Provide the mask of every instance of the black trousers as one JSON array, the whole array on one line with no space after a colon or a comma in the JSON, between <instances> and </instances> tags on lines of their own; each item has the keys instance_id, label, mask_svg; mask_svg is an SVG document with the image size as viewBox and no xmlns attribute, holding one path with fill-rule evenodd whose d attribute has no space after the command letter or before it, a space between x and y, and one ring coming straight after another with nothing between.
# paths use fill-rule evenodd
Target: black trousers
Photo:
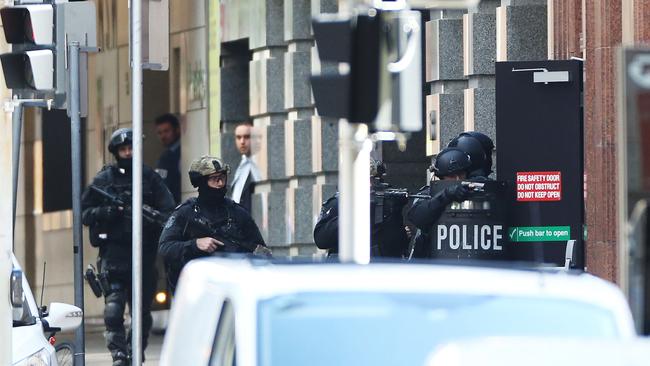
<instances>
[{"instance_id":1,"label":"black trousers","mask_svg":"<svg viewBox=\"0 0 650 366\"><path fill-rule=\"evenodd\" d=\"M107 296L105 296L104 320L106 328L105 337L107 347L111 353L113 360L125 359L130 358L131 352L131 328L127 333L124 324L124 316L127 305L132 310L132 283L130 273L109 273L108 276L109 287ZM142 346L143 354L147 344L148 338L152 324L151 305L155 294L157 278L156 274L155 267L151 266L152 268L145 270L141 278L142 282L143 297L142 302Z\"/></svg>"}]
</instances>

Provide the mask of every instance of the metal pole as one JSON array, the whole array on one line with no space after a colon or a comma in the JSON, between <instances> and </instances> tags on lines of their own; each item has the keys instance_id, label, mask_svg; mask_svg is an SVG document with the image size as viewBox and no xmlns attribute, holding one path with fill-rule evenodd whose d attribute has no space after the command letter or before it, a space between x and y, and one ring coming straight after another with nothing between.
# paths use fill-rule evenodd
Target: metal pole
<instances>
[{"instance_id":1,"label":"metal pole","mask_svg":"<svg viewBox=\"0 0 650 366\"><path fill-rule=\"evenodd\" d=\"M74 281L75 305L84 311L83 274L83 257L81 205L82 184L81 169L81 135L82 133L80 115L80 69L79 65L80 53L80 46L78 42L71 42L69 45L69 64L70 98L71 136L72 150L71 148L72 170L72 193L73 227L74 267ZM75 348L74 365L79 366L85 364L85 339L84 341L85 328L84 321L82 321L80 327L75 330Z\"/></svg>"},{"instance_id":2,"label":"metal pole","mask_svg":"<svg viewBox=\"0 0 650 366\"><path fill-rule=\"evenodd\" d=\"M12 213L11 203L12 203L9 190L5 189L0 190L0 276L2 276L0 283L0 329L0 365L12 365L12 306L9 299L10 287L10 274L12 270L12 262L11 258L13 237L13 231L9 217ZM0 118L0 165L3 169L8 170L12 160L11 156L12 150L10 146L16 142L12 140L12 128L10 118ZM12 177L4 174L0 178L0 184L6 188L13 183Z\"/></svg>"},{"instance_id":3,"label":"metal pole","mask_svg":"<svg viewBox=\"0 0 650 366\"><path fill-rule=\"evenodd\" d=\"M13 180L12 195L12 208L13 212L12 217L12 222L13 232L15 232L15 228L17 205L17 193L19 177L20 156L21 142L21 135L23 119L23 105L20 101L16 101L14 106L12 116L12 174ZM15 243L11 246L15 246Z\"/></svg>"},{"instance_id":4,"label":"metal pole","mask_svg":"<svg viewBox=\"0 0 650 366\"><path fill-rule=\"evenodd\" d=\"M368 264L370 255L370 192L369 169L369 155L372 145L367 139L367 126L361 125L355 126L342 119L339 123L339 138L340 144L339 155L339 261ZM370 149L368 149L367 143L370 143Z\"/></svg>"},{"instance_id":5,"label":"metal pole","mask_svg":"<svg viewBox=\"0 0 650 366\"><path fill-rule=\"evenodd\" d=\"M142 238L142 153L142 60L141 27L142 0L131 0L131 42L132 96L133 143L132 198L132 215L133 219L132 228L132 305L131 310L132 322L131 326L132 334L132 365L140 366L142 359L142 250L141 242Z\"/></svg>"}]
</instances>

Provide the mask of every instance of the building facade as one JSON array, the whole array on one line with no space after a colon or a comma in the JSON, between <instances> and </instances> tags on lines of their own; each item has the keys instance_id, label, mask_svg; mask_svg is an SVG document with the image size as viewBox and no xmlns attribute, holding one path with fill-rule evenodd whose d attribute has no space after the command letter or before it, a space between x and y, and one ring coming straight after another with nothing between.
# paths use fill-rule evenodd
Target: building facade
<instances>
[{"instance_id":1,"label":"building facade","mask_svg":"<svg viewBox=\"0 0 650 366\"><path fill-rule=\"evenodd\" d=\"M338 163L338 122L317 116L308 79L312 72L328 65L319 65L311 30L311 15L338 11L345 1L323 0L170 0L170 69L166 72L146 71L144 77L145 163L154 164L161 150L151 121L165 111L179 114L182 126L182 171L187 171L191 159L209 153L223 156L233 167L240 161L232 138L235 125L243 120L254 123L253 157L263 174L253 197L253 216L276 253L305 256L321 255L313 244L312 231L322 202L336 192ZM650 13L650 0L482 0L478 8L467 11L431 10L423 12L425 35L425 131L412 135L404 153L393 143L380 143L374 154L388 163L388 182L413 190L425 184L430 159L462 130L484 131L499 143L495 130L495 61L509 61L584 58L585 145L587 245L585 250L587 270L607 279L617 281L616 125L617 121L615 87L617 81L616 50L619 45L650 41L650 29L646 21ZM56 200L70 180L58 179L56 168L64 171L70 167L45 162L67 150L64 131L51 126L65 126L60 117L40 110L28 110L23 131L15 251L37 292L41 287L43 262L48 261L45 301L73 301L72 207ZM130 125L131 111L128 48L128 11L126 2L115 0L96 1L99 43L103 52L89 57L89 110L85 133L85 185L111 158L105 144L113 129ZM102 303L86 290L86 315L101 315ZM84 264L93 263L97 251L84 243ZM188 180L183 180L183 197L194 195ZM10 126L10 113L0 116L5 126ZM2 86L5 99L11 94Z\"/></svg>"}]
</instances>

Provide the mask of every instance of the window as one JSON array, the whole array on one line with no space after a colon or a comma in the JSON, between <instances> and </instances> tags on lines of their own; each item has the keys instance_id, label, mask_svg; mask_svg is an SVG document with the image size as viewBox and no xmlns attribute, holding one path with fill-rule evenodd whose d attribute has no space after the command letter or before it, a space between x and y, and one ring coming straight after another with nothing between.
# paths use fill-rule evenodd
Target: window
<instances>
[{"instance_id":1,"label":"window","mask_svg":"<svg viewBox=\"0 0 650 366\"><path fill-rule=\"evenodd\" d=\"M211 366L232 366L236 365L236 351L235 328L235 319L233 307L230 301L226 300L222 308L217 327L210 363Z\"/></svg>"},{"instance_id":2,"label":"window","mask_svg":"<svg viewBox=\"0 0 650 366\"><path fill-rule=\"evenodd\" d=\"M260 302L258 309L258 364L262 366L343 365L423 365L431 351L440 345L452 341L490 336L514 337L533 336L616 339L620 333L611 311L586 302L546 297L498 296L477 294L383 293L364 292L334 293L323 292L282 295Z\"/></svg>"}]
</instances>

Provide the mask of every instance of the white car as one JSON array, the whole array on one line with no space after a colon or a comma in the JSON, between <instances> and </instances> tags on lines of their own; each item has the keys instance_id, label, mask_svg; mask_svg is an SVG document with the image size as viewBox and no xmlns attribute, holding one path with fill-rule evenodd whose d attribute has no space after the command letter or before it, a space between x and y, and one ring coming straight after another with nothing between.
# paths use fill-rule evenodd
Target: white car
<instances>
[{"instance_id":1,"label":"white car","mask_svg":"<svg viewBox=\"0 0 650 366\"><path fill-rule=\"evenodd\" d=\"M622 293L612 284L587 274L408 263L378 263L363 265L330 263L314 264L281 264L260 260L240 260L210 258L190 262L182 273L161 355L161 365L286 365L424 365L434 348L451 341L497 336L516 336L569 337L617 340L634 339L636 335L630 311Z\"/></svg>"},{"instance_id":2,"label":"white car","mask_svg":"<svg viewBox=\"0 0 650 366\"><path fill-rule=\"evenodd\" d=\"M437 348L430 356L427 366L522 366L566 366L580 365L599 366L646 366L650 357L650 340L641 338L628 340L561 338L494 337L465 341L448 343Z\"/></svg>"},{"instance_id":3,"label":"white car","mask_svg":"<svg viewBox=\"0 0 650 366\"><path fill-rule=\"evenodd\" d=\"M44 331L51 329L57 329L57 331L67 331L75 329L81 324L83 312L76 306L60 303L50 303L47 314L42 317L39 313L38 307L28 283L15 257L13 263L12 284L11 288L12 292L11 296L13 309L12 348L12 362L14 366L58 366L54 348L45 336Z\"/></svg>"}]
</instances>

